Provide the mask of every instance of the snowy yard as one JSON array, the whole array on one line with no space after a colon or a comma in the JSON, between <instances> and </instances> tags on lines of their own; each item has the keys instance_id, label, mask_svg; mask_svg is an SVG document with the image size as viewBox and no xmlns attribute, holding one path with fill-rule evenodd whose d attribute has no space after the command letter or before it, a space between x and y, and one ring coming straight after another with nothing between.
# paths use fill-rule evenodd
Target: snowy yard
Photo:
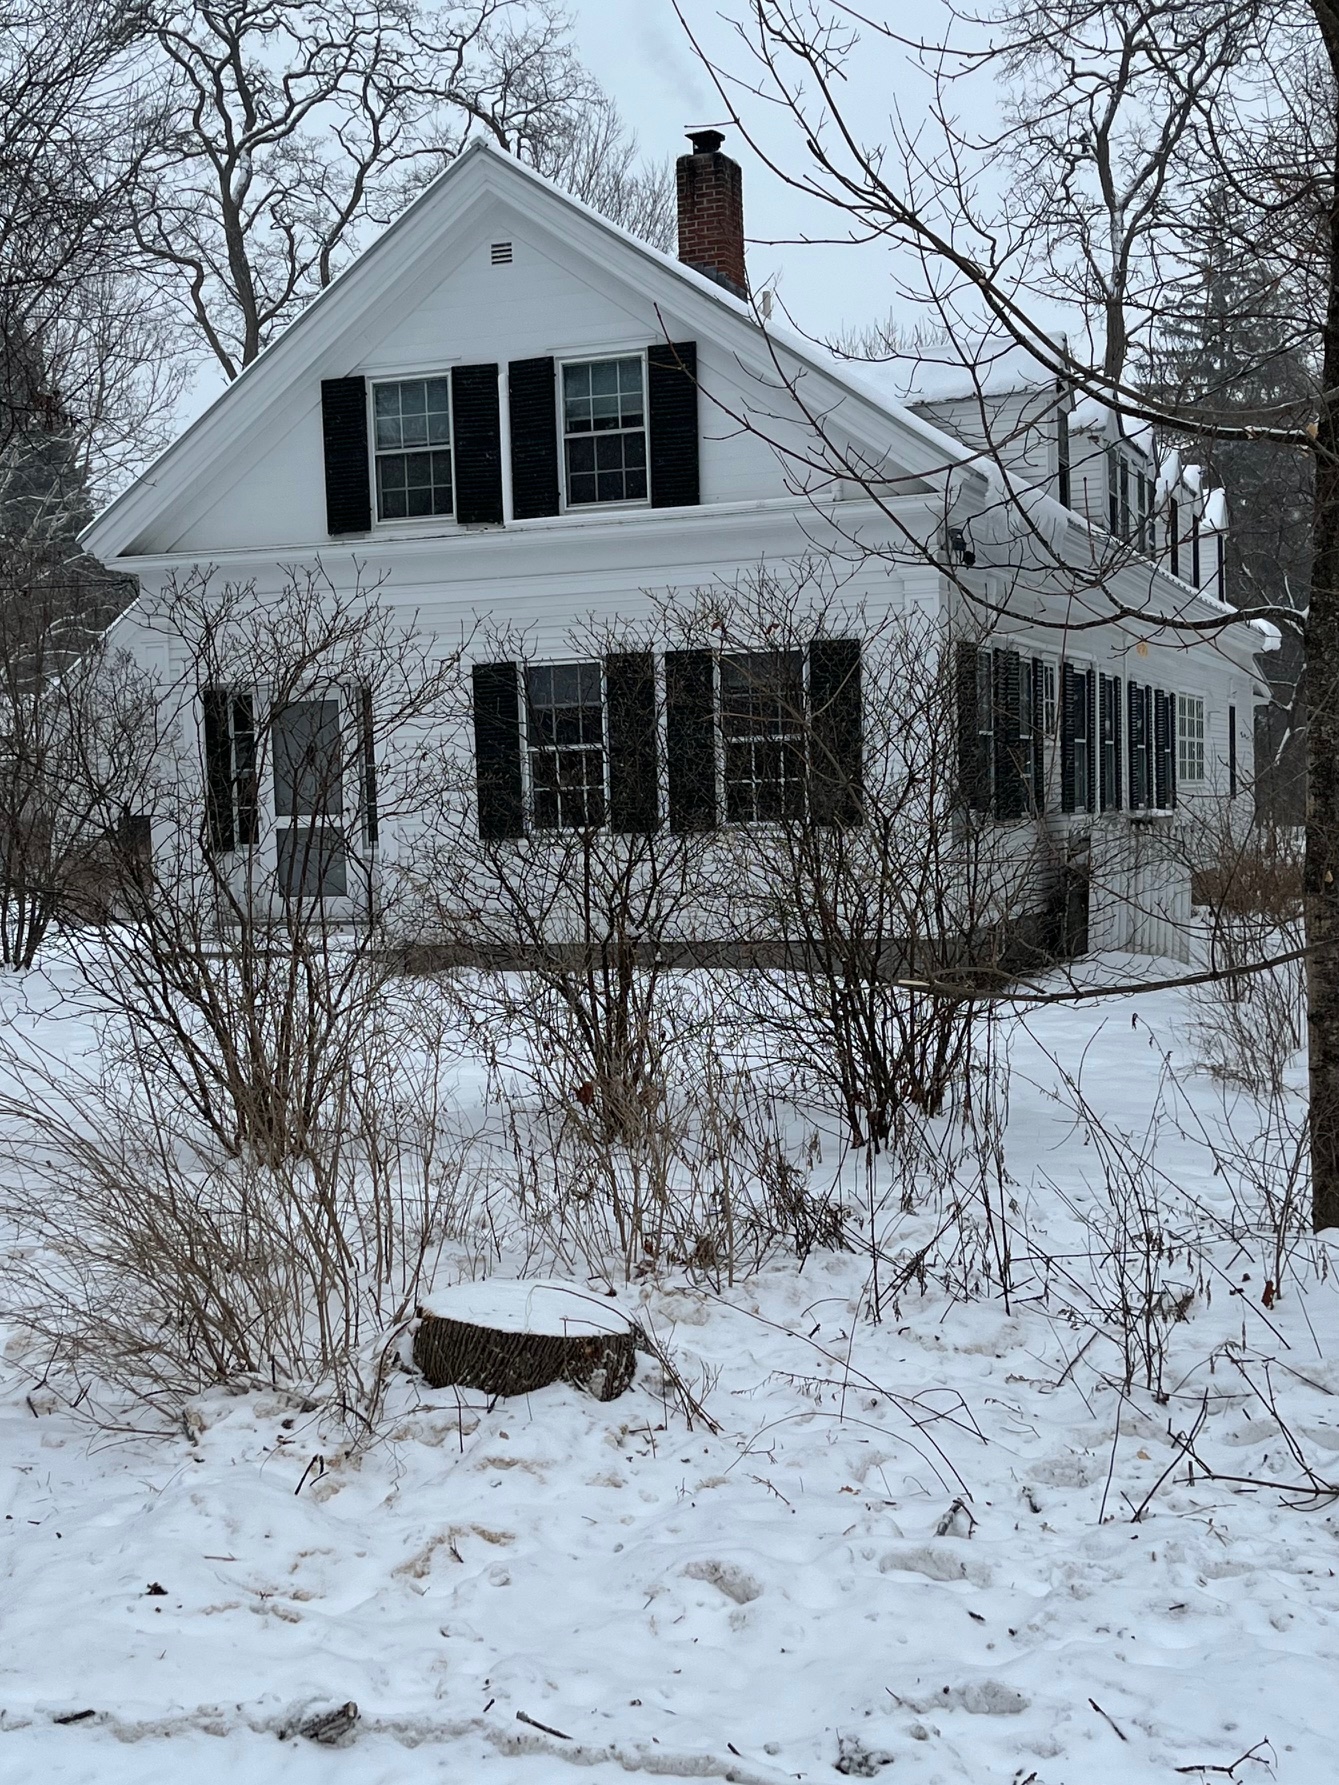
<instances>
[{"instance_id":1,"label":"snowy yard","mask_svg":"<svg viewBox=\"0 0 1339 1785\"><path fill-rule=\"evenodd\" d=\"M714 1293L665 1273L617 1289L617 1303L651 1326L719 1429L687 1421L645 1358L631 1392L605 1405L564 1386L498 1405L396 1375L384 1430L362 1449L287 1391L207 1392L171 1439L97 1429L7 1359L3 1376L4 1643L0 1655L0 1779L14 1784L177 1780L611 1782L628 1774L764 1782L877 1776L909 1784L1158 1785L1229 1778L1310 1785L1332 1776L1339 1728L1339 1502L1288 1491L1305 1473L1339 1483L1339 1290L1321 1247L1301 1238L1277 1297L1267 1245L1247 1236L1208 1141L1249 1135L1255 1107L1196 1069L1184 991L1081 1007L1052 1006L1012 1020L1006 1149L1015 1288L954 1289L945 1245L897 1287L895 1264L932 1239L934 1211L883 1214L883 1321L870 1319L868 1254L816 1250ZM1102 1164L1120 1130L1127 1161L1148 1148L1168 1231L1201 1230L1196 1254L1161 1258L1159 1276L1188 1317L1160 1322L1162 1400L1140 1374L1123 1394L1116 1332L1095 1313L1101 1269L1083 1212L1109 1207ZM50 983L35 975L4 990L15 1027L58 1049L71 1031ZM278 1737L348 1700L361 1715L342 1746ZM1100 1114L1108 1136L1085 1133L1056 1061ZM857 1206L864 1184L848 1163L840 1194ZM1194 1463L1173 1436L1196 1427Z\"/></svg>"}]
</instances>

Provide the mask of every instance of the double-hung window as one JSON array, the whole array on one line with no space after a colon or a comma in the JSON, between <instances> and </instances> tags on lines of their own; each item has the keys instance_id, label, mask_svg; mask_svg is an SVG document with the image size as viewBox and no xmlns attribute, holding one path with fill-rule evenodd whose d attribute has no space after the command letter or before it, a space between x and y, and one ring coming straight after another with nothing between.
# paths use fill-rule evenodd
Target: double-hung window
<instances>
[{"instance_id":1,"label":"double-hung window","mask_svg":"<svg viewBox=\"0 0 1339 1785\"><path fill-rule=\"evenodd\" d=\"M1194 695L1178 694L1176 698L1177 716L1177 780L1179 784L1202 785L1206 778L1206 720L1204 698Z\"/></svg>"},{"instance_id":2,"label":"double-hung window","mask_svg":"<svg viewBox=\"0 0 1339 1785\"><path fill-rule=\"evenodd\" d=\"M645 501L648 493L645 382L644 358L639 355L565 364L562 369L562 404L567 506L572 507Z\"/></svg>"},{"instance_id":3,"label":"double-hung window","mask_svg":"<svg viewBox=\"0 0 1339 1785\"><path fill-rule=\"evenodd\" d=\"M450 381L447 376L380 383L373 385L374 445L378 520L391 520L451 515L453 511L453 473L451 443Z\"/></svg>"},{"instance_id":4,"label":"double-hung window","mask_svg":"<svg viewBox=\"0 0 1339 1785\"><path fill-rule=\"evenodd\" d=\"M601 663L595 662L530 666L525 671L526 712L532 824L539 829L595 829L605 824L606 751Z\"/></svg>"},{"instance_id":5,"label":"double-hung window","mask_svg":"<svg viewBox=\"0 0 1339 1785\"><path fill-rule=\"evenodd\" d=\"M774 651L723 656L720 667L720 699L726 818L731 824L803 818L805 810L806 729L803 654L798 651Z\"/></svg>"},{"instance_id":6,"label":"double-hung window","mask_svg":"<svg viewBox=\"0 0 1339 1785\"><path fill-rule=\"evenodd\" d=\"M254 848L273 849L272 866L279 893L288 900L342 899L349 895L349 851L357 861L378 843L378 831L373 694L368 687L335 687L271 708L262 690L209 687L202 690L206 815L204 843L211 857Z\"/></svg>"}]
</instances>

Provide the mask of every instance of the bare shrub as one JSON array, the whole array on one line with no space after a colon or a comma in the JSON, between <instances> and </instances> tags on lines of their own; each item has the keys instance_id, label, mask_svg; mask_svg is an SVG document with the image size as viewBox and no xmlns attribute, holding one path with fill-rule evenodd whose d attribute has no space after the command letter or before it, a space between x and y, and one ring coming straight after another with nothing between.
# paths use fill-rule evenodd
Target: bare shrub
<instances>
[{"instance_id":1,"label":"bare shrub","mask_svg":"<svg viewBox=\"0 0 1339 1785\"><path fill-rule=\"evenodd\" d=\"M681 1053L634 1131L611 1134L597 1112L578 1103L562 1110L545 1101L525 1101L500 1086L504 1142L512 1164L511 1190L525 1243L547 1264L628 1278L672 1268L718 1288L754 1273L784 1245L803 1261L814 1248L849 1249L846 1212L834 1197L815 1191L812 1180L819 1153L817 1133L806 1124L795 1137L786 1131L781 1106L761 1084L706 1045L692 1058Z\"/></svg>"},{"instance_id":2,"label":"bare shrub","mask_svg":"<svg viewBox=\"0 0 1339 1785\"><path fill-rule=\"evenodd\" d=\"M1295 831L1254 827L1244 835L1234 835L1228 823L1196 825L1187 839L1197 862L1195 884L1206 913L1206 966L1218 977L1193 989L1193 1037L1203 1063L1214 1076L1264 1098L1280 1098L1287 1088L1287 1076L1306 1040L1306 997L1301 893L1302 837ZM1258 964L1280 955L1298 956L1261 972Z\"/></svg>"},{"instance_id":3,"label":"bare shrub","mask_svg":"<svg viewBox=\"0 0 1339 1785\"><path fill-rule=\"evenodd\" d=\"M1027 1235L1031 1265L1041 1279L1043 1300L1077 1323L1089 1326L1117 1352L1117 1370L1100 1372L1125 1394L1138 1384L1165 1403L1164 1373L1172 1328L1189 1317L1213 1270L1207 1252L1211 1226L1205 1208L1168 1179L1157 1162L1160 1140L1170 1124L1167 1103L1170 1069L1164 1060L1143 1131L1128 1131L1104 1120L1082 1089L1081 1074L1054 1060L1060 1084L1095 1162L1097 1182L1089 1181L1086 1195L1046 1179L1048 1191L1075 1219L1086 1243L1060 1252L1043 1245L1035 1235Z\"/></svg>"},{"instance_id":4,"label":"bare shrub","mask_svg":"<svg viewBox=\"0 0 1339 1785\"><path fill-rule=\"evenodd\" d=\"M970 1058L963 1063L972 1091L935 1117L908 1100L897 1108L889 1141L879 1152L865 1148L861 1161L864 1240L870 1261L868 1308L877 1323L889 1312L898 1317L903 1294L916 1284L923 1293L932 1279L956 1300L1001 1293L1007 1307L1015 1288L1014 1237L1018 1205L1004 1150L1011 1066L999 1024L987 1010L975 1026ZM908 1225L915 1237L903 1238Z\"/></svg>"},{"instance_id":5,"label":"bare shrub","mask_svg":"<svg viewBox=\"0 0 1339 1785\"><path fill-rule=\"evenodd\" d=\"M676 968L711 906L710 838L662 824L654 745L660 698L647 641L624 628L585 626L568 635L562 665L536 664L527 639L495 634L488 642L494 662L475 671L476 710L491 697L483 677L499 677L525 703L532 786L529 810L482 811L489 790L444 804L433 848L421 853L427 940L451 959L483 969L460 981L459 1013L487 1058L526 1072L557 1109L579 1102L593 1112L607 1137L636 1137L651 1122L663 1097L666 1054L690 1036L703 1020L700 991L685 997ZM607 724L632 741L606 782Z\"/></svg>"},{"instance_id":6,"label":"bare shrub","mask_svg":"<svg viewBox=\"0 0 1339 1785\"><path fill-rule=\"evenodd\" d=\"M118 922L74 935L76 961L96 1010L106 1016L108 1047L227 1152L272 1164L318 1153L317 1130L350 1099L363 1034L396 974L392 946L411 911L407 874L380 849L380 828L420 809L439 770L437 753L423 748L428 728L451 714L457 659L413 638L363 589L342 595L315 571L293 579L276 599L196 573L169 589L151 618L173 668L158 694L162 720L155 772L144 817L152 845L121 891Z\"/></svg>"},{"instance_id":7,"label":"bare shrub","mask_svg":"<svg viewBox=\"0 0 1339 1785\"><path fill-rule=\"evenodd\" d=\"M73 1400L117 1388L171 1415L184 1398L213 1384L257 1379L340 1405L359 1422L374 1421L392 1359L388 1341L410 1316L442 1242L460 1226L461 1144L450 1125L440 1094L445 1032L431 1008L402 998L364 1031L342 1100L305 1151L271 1160L223 1147L211 1129L161 1097L152 1054L97 1079L31 1053L6 1059L7 1074L25 1089L0 1096L5 1176L0 1205L23 1237L4 1265L6 1300L49 1380L66 1384Z\"/></svg>"},{"instance_id":8,"label":"bare shrub","mask_svg":"<svg viewBox=\"0 0 1339 1785\"><path fill-rule=\"evenodd\" d=\"M761 957L777 966L737 982L741 1019L766 1038L772 1060L791 1069L805 1092L842 1115L854 1144L877 1149L890 1144L903 1106L938 1115L952 1091L967 1096L973 1033L984 999L999 992L1025 952L1011 912L1044 905L1045 839L1024 803L1016 823L999 824L964 799L961 674L956 653L934 625L894 616L877 622L811 566L786 577L765 575L666 609L666 623L687 641L714 648L721 663L727 821L721 842L735 934L765 939ZM781 795L763 810L750 803L750 763L782 761Z\"/></svg>"}]
</instances>

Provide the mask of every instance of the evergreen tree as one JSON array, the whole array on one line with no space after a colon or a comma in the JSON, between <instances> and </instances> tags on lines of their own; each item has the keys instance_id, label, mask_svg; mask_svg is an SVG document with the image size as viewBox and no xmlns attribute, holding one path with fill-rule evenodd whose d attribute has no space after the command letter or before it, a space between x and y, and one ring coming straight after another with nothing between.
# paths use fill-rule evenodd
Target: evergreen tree
<instances>
[{"instance_id":1,"label":"evergreen tree","mask_svg":"<svg viewBox=\"0 0 1339 1785\"><path fill-rule=\"evenodd\" d=\"M1202 227L1203 254L1186 283L1186 295L1165 312L1150 367L1152 391L1164 402L1210 419L1229 414L1237 421L1258 411L1262 423L1275 421L1280 405L1309 401L1317 391L1313 341L1305 317L1290 313L1282 272L1245 249L1229 218L1214 206ZM1314 459L1303 449L1272 442L1218 439L1192 433L1165 438L1162 445L1203 466L1207 484L1225 489L1229 516L1226 557L1228 599L1238 606L1305 607L1311 571ZM1296 630L1285 629L1281 648L1263 661L1273 692L1272 703L1257 714L1257 814L1277 822L1301 824L1305 809L1301 619Z\"/></svg>"}]
</instances>

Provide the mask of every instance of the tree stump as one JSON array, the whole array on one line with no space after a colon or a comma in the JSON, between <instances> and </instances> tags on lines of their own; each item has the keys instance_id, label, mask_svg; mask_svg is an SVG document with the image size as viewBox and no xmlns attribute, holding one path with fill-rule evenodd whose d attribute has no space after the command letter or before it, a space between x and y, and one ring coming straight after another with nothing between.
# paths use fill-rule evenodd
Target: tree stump
<instances>
[{"instance_id":1,"label":"tree stump","mask_svg":"<svg viewBox=\"0 0 1339 1785\"><path fill-rule=\"evenodd\" d=\"M569 1383L606 1402L624 1393L633 1380L639 1331L621 1311L594 1292L571 1284L550 1281L492 1279L459 1285L434 1295L421 1306L413 1343L413 1360L432 1387L459 1386L478 1390L493 1396L521 1396L558 1381Z\"/></svg>"}]
</instances>

